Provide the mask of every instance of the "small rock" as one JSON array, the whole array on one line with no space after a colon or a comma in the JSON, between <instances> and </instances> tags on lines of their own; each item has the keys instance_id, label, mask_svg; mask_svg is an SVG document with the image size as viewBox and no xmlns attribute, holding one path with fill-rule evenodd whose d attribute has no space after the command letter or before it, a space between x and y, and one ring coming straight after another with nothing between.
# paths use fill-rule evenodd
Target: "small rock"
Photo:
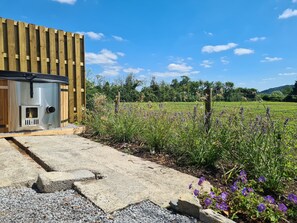
<instances>
[{"instance_id":1,"label":"small rock","mask_svg":"<svg viewBox=\"0 0 297 223\"><path fill-rule=\"evenodd\" d=\"M204 210L200 210L200 215L199 219L203 222L208 223L235 223L235 222L214 211L210 209L202 209Z\"/></svg>"},{"instance_id":2,"label":"small rock","mask_svg":"<svg viewBox=\"0 0 297 223\"><path fill-rule=\"evenodd\" d=\"M36 185L40 192L50 193L63 190L70 189L72 188L74 182L95 179L95 175L91 172L87 170L76 170L78 171L68 172L48 172L40 174L39 174Z\"/></svg>"},{"instance_id":3,"label":"small rock","mask_svg":"<svg viewBox=\"0 0 297 223\"><path fill-rule=\"evenodd\" d=\"M198 199L192 195L190 194L183 194L177 199L171 200L170 203L171 208L176 211L196 218L199 218L199 211L201 207L201 206Z\"/></svg>"}]
</instances>

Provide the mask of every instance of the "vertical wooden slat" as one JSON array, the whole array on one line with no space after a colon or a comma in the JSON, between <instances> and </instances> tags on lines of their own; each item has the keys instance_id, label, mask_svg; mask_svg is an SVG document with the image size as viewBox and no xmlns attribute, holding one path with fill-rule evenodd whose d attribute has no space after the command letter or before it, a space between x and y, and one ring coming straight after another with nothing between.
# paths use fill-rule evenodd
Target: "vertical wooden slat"
<instances>
[{"instance_id":1,"label":"vertical wooden slat","mask_svg":"<svg viewBox=\"0 0 297 223\"><path fill-rule=\"evenodd\" d=\"M8 81L8 131L15 131L14 127L19 125L18 120L14 117L16 117L20 114L19 113L18 109L16 109L19 105L15 99L18 97L17 92L17 85L15 81Z\"/></svg>"},{"instance_id":2,"label":"vertical wooden slat","mask_svg":"<svg viewBox=\"0 0 297 223\"><path fill-rule=\"evenodd\" d=\"M49 43L50 47L49 45L50 55L50 73L53 74L57 74L56 68L57 70L56 61L56 47L55 34L55 30L50 28L49 31Z\"/></svg>"},{"instance_id":3,"label":"vertical wooden slat","mask_svg":"<svg viewBox=\"0 0 297 223\"><path fill-rule=\"evenodd\" d=\"M0 70L3 70L4 68L4 49L3 40L4 42L3 37L3 26L2 19L0 16Z\"/></svg>"},{"instance_id":4,"label":"vertical wooden slat","mask_svg":"<svg viewBox=\"0 0 297 223\"><path fill-rule=\"evenodd\" d=\"M29 28L30 46L30 62L31 72L38 72L37 67L37 54L36 37L36 32L35 25L31 24L29 24Z\"/></svg>"},{"instance_id":5,"label":"vertical wooden slat","mask_svg":"<svg viewBox=\"0 0 297 223\"><path fill-rule=\"evenodd\" d=\"M7 32L8 50L8 69L11 71L16 71L16 55L15 36L14 21L9 19L6 20L7 24Z\"/></svg>"},{"instance_id":6,"label":"vertical wooden slat","mask_svg":"<svg viewBox=\"0 0 297 223\"><path fill-rule=\"evenodd\" d=\"M84 42L84 35L81 40L82 41L81 56L81 61L83 64L83 66L81 68L82 72L81 70L82 87L84 89L84 93L82 99L82 106L86 107L86 88L85 71L85 62L84 51L85 47Z\"/></svg>"},{"instance_id":7,"label":"vertical wooden slat","mask_svg":"<svg viewBox=\"0 0 297 223\"><path fill-rule=\"evenodd\" d=\"M58 32L59 53L59 75L64 76L65 76L65 54L64 50L65 46L64 39L64 31L60 30Z\"/></svg>"},{"instance_id":8,"label":"vertical wooden slat","mask_svg":"<svg viewBox=\"0 0 297 223\"><path fill-rule=\"evenodd\" d=\"M0 133L7 132L8 130L7 125L8 127L8 90L7 81L5 80L0 80Z\"/></svg>"},{"instance_id":9,"label":"vertical wooden slat","mask_svg":"<svg viewBox=\"0 0 297 223\"><path fill-rule=\"evenodd\" d=\"M39 30L40 44L40 59L41 69L41 73L47 73L47 62L46 45L46 34L45 27L39 26Z\"/></svg>"},{"instance_id":10,"label":"vertical wooden slat","mask_svg":"<svg viewBox=\"0 0 297 223\"><path fill-rule=\"evenodd\" d=\"M75 34L74 36L75 42L75 70L76 87L75 85L76 91L76 99L77 117L77 121L81 121L82 119L82 100L81 81L81 70L80 61L81 63L80 56L80 36L79 34Z\"/></svg>"},{"instance_id":11,"label":"vertical wooden slat","mask_svg":"<svg viewBox=\"0 0 297 223\"><path fill-rule=\"evenodd\" d=\"M62 85L61 88L60 100L61 104L61 115L60 113L61 121L61 127L63 127L67 125L68 123L68 86L66 85Z\"/></svg>"},{"instance_id":12,"label":"vertical wooden slat","mask_svg":"<svg viewBox=\"0 0 297 223\"><path fill-rule=\"evenodd\" d=\"M67 32L67 66L68 70L69 88L69 95L68 93L69 101L69 120L70 122L74 122L75 121L74 114L74 87L73 68L73 53L72 34Z\"/></svg>"},{"instance_id":13,"label":"vertical wooden slat","mask_svg":"<svg viewBox=\"0 0 297 223\"><path fill-rule=\"evenodd\" d=\"M23 22L19 22L18 25L18 32L19 50L19 55L20 67L20 71L25 72L27 71L27 67L26 50L26 45L27 41L26 41L25 24Z\"/></svg>"}]
</instances>

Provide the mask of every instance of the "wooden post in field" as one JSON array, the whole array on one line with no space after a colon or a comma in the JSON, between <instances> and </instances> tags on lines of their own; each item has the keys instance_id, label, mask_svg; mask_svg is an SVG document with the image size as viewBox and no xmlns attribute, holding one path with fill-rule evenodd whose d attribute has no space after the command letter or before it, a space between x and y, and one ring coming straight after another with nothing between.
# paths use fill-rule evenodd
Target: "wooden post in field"
<instances>
[{"instance_id":1,"label":"wooden post in field","mask_svg":"<svg viewBox=\"0 0 297 223\"><path fill-rule=\"evenodd\" d=\"M120 99L120 92L118 92L118 94L115 99L115 113L116 115L119 111Z\"/></svg>"},{"instance_id":2,"label":"wooden post in field","mask_svg":"<svg viewBox=\"0 0 297 223\"><path fill-rule=\"evenodd\" d=\"M205 105L205 125L206 131L210 131L209 130L211 126L211 121L212 105L212 88L208 87L207 88L205 91L206 96Z\"/></svg>"},{"instance_id":3,"label":"wooden post in field","mask_svg":"<svg viewBox=\"0 0 297 223\"><path fill-rule=\"evenodd\" d=\"M194 106L193 119L196 120L197 116L197 106Z\"/></svg>"}]
</instances>

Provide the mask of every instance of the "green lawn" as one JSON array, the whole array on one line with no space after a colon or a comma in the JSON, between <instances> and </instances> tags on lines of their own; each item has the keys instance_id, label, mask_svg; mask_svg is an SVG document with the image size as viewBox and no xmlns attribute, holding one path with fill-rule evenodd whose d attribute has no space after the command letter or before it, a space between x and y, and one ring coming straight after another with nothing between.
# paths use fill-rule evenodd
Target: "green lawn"
<instances>
[{"instance_id":1,"label":"green lawn","mask_svg":"<svg viewBox=\"0 0 297 223\"><path fill-rule=\"evenodd\" d=\"M244 108L244 114L250 117L254 117L258 115L262 115L262 116L266 114L266 109L270 107L270 113L272 118L275 119L284 120L288 118L293 122L297 123L297 103L283 102L267 102L261 101L263 102L213 102L213 109L215 114L218 114L223 111L230 112L239 112L241 107ZM150 110L159 110L160 104L163 108L165 110L169 112L193 112L194 106L197 106L198 110L204 110L204 102L163 102L165 103L151 103L152 107L151 106ZM148 103L132 103L140 106L147 109L149 108Z\"/></svg>"}]
</instances>

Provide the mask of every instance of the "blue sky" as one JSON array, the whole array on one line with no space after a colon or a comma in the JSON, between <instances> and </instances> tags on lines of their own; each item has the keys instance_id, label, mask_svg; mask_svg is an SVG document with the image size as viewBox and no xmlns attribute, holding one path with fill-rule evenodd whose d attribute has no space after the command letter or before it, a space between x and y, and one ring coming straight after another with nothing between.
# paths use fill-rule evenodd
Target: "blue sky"
<instances>
[{"instance_id":1,"label":"blue sky","mask_svg":"<svg viewBox=\"0 0 297 223\"><path fill-rule=\"evenodd\" d=\"M149 83L152 76L168 82L183 75L188 75L192 80L231 81L238 87L253 87L260 90L286 84L293 84L297 78L297 0L1 0L0 17L36 24L72 32L79 32L85 35L86 57L86 65L90 78L100 75L106 80L111 81L123 79L127 73L133 72L137 78Z\"/></svg>"}]
</instances>

